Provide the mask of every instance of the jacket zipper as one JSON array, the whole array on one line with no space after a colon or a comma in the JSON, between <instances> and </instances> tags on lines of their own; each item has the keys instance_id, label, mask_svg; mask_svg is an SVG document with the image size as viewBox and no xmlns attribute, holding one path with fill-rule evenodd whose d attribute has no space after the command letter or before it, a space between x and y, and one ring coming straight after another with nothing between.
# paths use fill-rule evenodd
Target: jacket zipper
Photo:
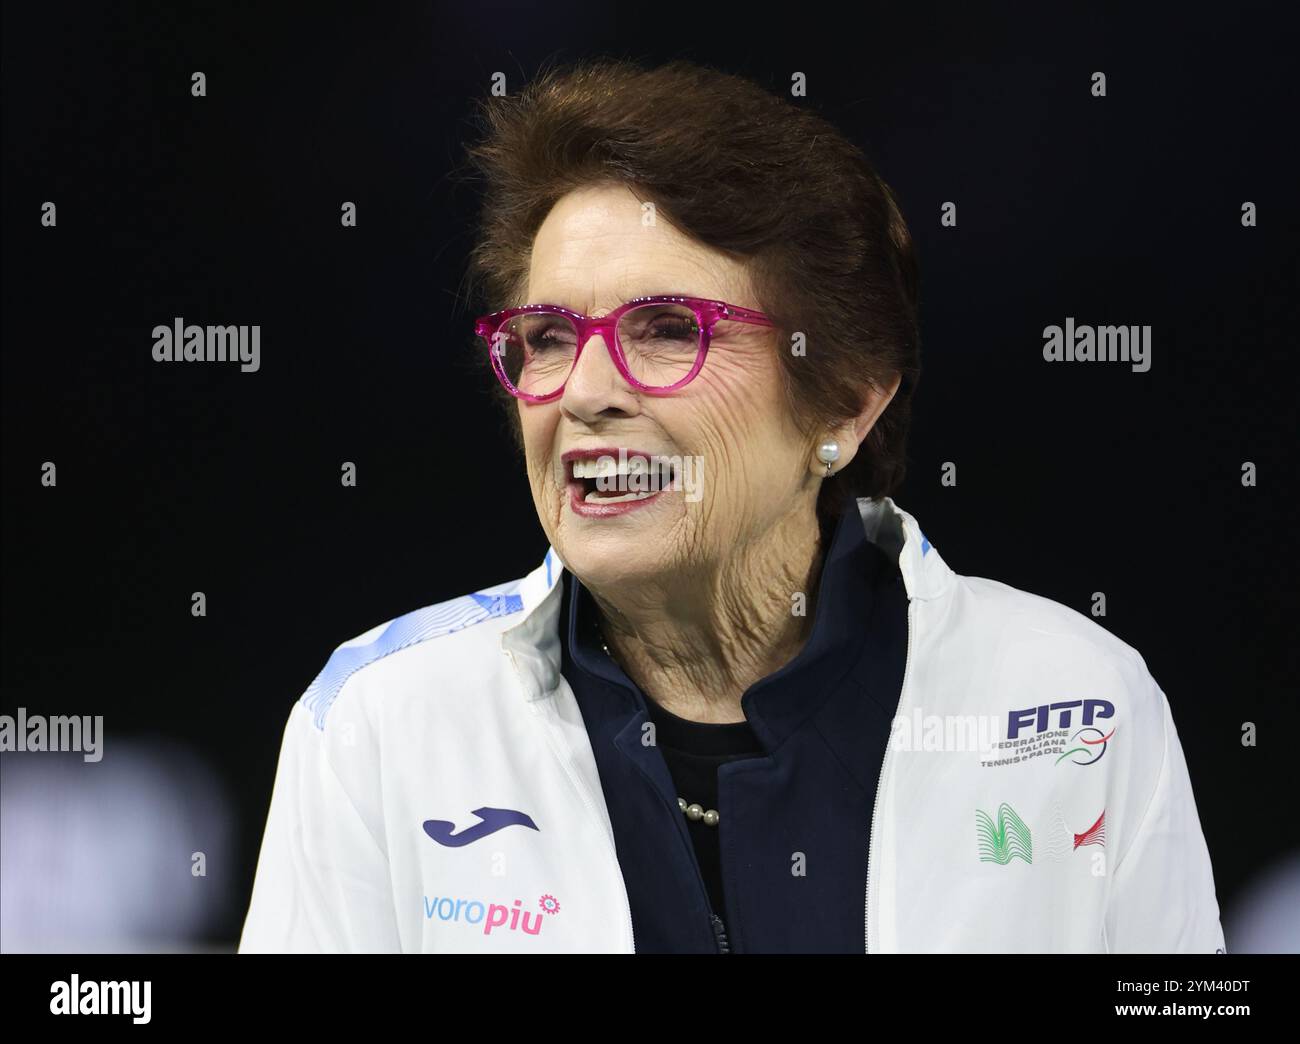
<instances>
[{"instance_id":1,"label":"jacket zipper","mask_svg":"<svg viewBox=\"0 0 1300 1044\"><path fill-rule=\"evenodd\" d=\"M871 933L870 900L873 871L877 848L877 837L878 815L881 790L886 774L886 770L893 745L893 731L891 722L890 736L881 764L874 801L870 831L864 913L865 929L865 953L871 954ZM914 613L915 599L909 599L908 610L908 634L904 673L896 715L901 711L910 678L910 665L914 624Z\"/></svg>"},{"instance_id":2,"label":"jacket zipper","mask_svg":"<svg viewBox=\"0 0 1300 1044\"><path fill-rule=\"evenodd\" d=\"M729 943L727 939L725 925L719 916L715 913L711 913L711 917L718 953L723 954L731 953Z\"/></svg>"}]
</instances>

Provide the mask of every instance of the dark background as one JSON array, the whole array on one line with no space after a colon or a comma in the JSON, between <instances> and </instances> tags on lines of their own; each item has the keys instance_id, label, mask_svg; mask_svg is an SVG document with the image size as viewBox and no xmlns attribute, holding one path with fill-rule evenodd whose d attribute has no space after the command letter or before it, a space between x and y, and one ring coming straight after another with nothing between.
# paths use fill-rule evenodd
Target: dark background
<instances>
[{"instance_id":1,"label":"dark background","mask_svg":"<svg viewBox=\"0 0 1300 1044\"><path fill-rule=\"evenodd\" d=\"M524 478L480 372L467 363L475 303L462 290L477 198L460 174L473 104L500 70L514 91L547 59L607 54L655 60L683 56L747 75L787 96L792 71L808 74L808 99L865 149L897 192L919 249L923 278L923 362L905 487L897 496L957 572L994 578L1089 612L1093 591L1107 593L1106 627L1140 651L1174 707L1225 913L1252 877L1295 848L1296 588L1293 510L1297 307L1294 48L1283 28L1241 6L1190 20L1076 9L1034 14L869 4L781 8L592 4L95 6L3 5L3 633L0 712L105 715L108 758L118 737L179 744L218 778L233 814L234 845L210 871L230 896L200 933L212 946L234 946L242 923L286 716L336 644L399 614L527 573L547 547ZM195 323L261 324L261 370L153 362L151 329L178 316ZM1152 368L1042 361L1042 328L1069 316L1079 323L1152 325ZM359 228L339 227L342 201L358 203ZM942 202L957 202L959 227L939 227ZM357 462L359 486L340 487L341 462ZM1257 463L1259 487L1241 487L1242 461ZM190 96L192 71L207 73L208 97ZM58 204L58 228L40 227L45 200ZM208 617L190 616L193 591L207 592ZM957 463L958 486L940 486L941 462ZM58 464L58 488L39 484L45 460ZM1090 75L1107 73L1108 97L1091 97ZM1258 205L1258 228L1240 226L1245 200ZM1259 746L1242 748L1244 721L1258 724Z\"/></svg>"}]
</instances>

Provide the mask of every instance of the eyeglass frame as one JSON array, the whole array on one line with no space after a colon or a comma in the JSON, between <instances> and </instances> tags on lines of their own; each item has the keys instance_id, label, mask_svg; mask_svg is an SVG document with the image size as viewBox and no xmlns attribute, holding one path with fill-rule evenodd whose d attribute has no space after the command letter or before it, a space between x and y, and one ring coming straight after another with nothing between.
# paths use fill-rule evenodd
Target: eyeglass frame
<instances>
[{"instance_id":1,"label":"eyeglass frame","mask_svg":"<svg viewBox=\"0 0 1300 1044\"><path fill-rule=\"evenodd\" d=\"M600 333L605 346L621 376L633 388L646 394L661 396L673 394L694 379L703 368L716 323L729 320L774 328L775 324L765 313L717 300L676 295L650 295L629 300L602 317L590 317L558 305L536 304L504 309L475 319L475 334L486 341L494 372L507 391L516 398L534 404L550 403L562 395L586 343L594 333ZM672 385L660 387L645 385L631 374L618 337L618 325L622 315L636 307L658 303L684 304L695 312L700 331L700 341L695 362L688 373ZM533 395L516 388L506 374L493 340L509 320L521 314L558 313L572 321L578 335L572 366L557 390L543 395Z\"/></svg>"}]
</instances>

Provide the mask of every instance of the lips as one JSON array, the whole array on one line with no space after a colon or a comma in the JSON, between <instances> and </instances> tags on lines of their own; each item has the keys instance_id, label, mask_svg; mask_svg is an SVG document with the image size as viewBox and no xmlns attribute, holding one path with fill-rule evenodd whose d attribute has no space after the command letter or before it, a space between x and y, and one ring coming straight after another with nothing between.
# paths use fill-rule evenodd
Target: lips
<instances>
[{"instance_id":1,"label":"lips","mask_svg":"<svg viewBox=\"0 0 1300 1044\"><path fill-rule=\"evenodd\" d=\"M673 458L641 449L626 447L591 447L566 451L561 457L571 507L575 513L587 517L606 517L645 505L657 499L663 490L672 487L678 475Z\"/></svg>"}]
</instances>

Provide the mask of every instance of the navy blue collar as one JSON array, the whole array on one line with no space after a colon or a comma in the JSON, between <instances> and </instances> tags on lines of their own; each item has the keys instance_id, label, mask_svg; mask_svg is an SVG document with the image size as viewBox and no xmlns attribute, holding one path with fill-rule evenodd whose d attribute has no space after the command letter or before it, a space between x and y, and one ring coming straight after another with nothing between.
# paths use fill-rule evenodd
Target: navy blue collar
<instances>
[{"instance_id":1,"label":"navy blue collar","mask_svg":"<svg viewBox=\"0 0 1300 1044\"><path fill-rule=\"evenodd\" d=\"M874 589L890 568L889 558L867 541L857 504L851 499L838 521L831 544L825 556L816 592L808 592L807 611L814 615L810 637L798 655L782 668L753 684L741 698L742 711L766 750L772 752L810 715L816 711L842 678L855 668L866 646L865 638L873 607ZM572 573L566 573L565 582L572 584L567 626L568 650L574 663L589 674L625 690L631 699L629 710L647 712L646 699L637 686L602 648L598 610L590 593Z\"/></svg>"}]
</instances>

